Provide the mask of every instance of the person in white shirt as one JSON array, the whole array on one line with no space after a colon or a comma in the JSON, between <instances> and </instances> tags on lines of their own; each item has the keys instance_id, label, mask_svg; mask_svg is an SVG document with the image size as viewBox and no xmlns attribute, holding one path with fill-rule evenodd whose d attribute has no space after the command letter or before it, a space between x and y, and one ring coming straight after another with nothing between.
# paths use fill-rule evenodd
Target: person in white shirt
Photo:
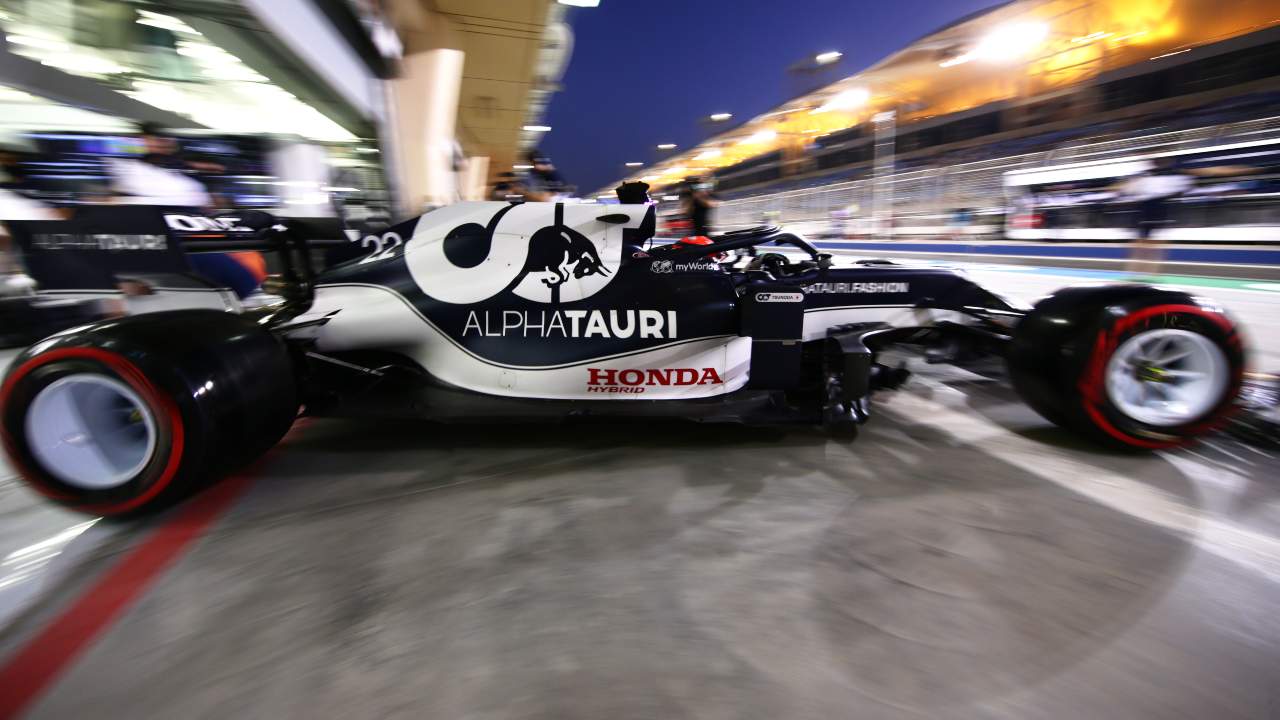
<instances>
[{"instance_id":1,"label":"person in white shirt","mask_svg":"<svg viewBox=\"0 0 1280 720\"><path fill-rule=\"evenodd\" d=\"M64 216L58 210L25 194L30 188L21 165L22 159L34 157L36 153L35 145L28 138L17 135L0 135L0 296L26 294L34 289L35 283L22 269L14 252L5 221L57 220Z\"/></svg>"},{"instance_id":2,"label":"person in white shirt","mask_svg":"<svg viewBox=\"0 0 1280 720\"><path fill-rule=\"evenodd\" d=\"M225 173L225 168L217 163L183 156L176 139L154 124L146 123L141 126L139 135L146 152L138 159L110 159L113 188L116 203L187 208L198 212L213 209L214 199L203 184L190 173ZM266 265L257 252L233 253L191 253L186 258L193 272L220 287L231 288L242 298L259 289ZM127 294L147 294L151 289L134 284L120 287Z\"/></svg>"},{"instance_id":3,"label":"person in white shirt","mask_svg":"<svg viewBox=\"0 0 1280 720\"><path fill-rule=\"evenodd\" d=\"M1154 232L1168 225L1170 201L1194 187L1194 178L1179 172L1173 159L1169 157L1158 157L1147 171L1129 178L1122 183L1119 189L1122 196L1136 205L1135 226L1137 237L1132 247L1126 269L1129 273L1151 275L1158 274L1163 255L1159 242L1153 239Z\"/></svg>"},{"instance_id":4,"label":"person in white shirt","mask_svg":"<svg viewBox=\"0 0 1280 720\"><path fill-rule=\"evenodd\" d=\"M147 123L141 126L139 136L147 152L139 158L109 158L108 164L112 179L112 187L119 203L197 208L205 208L212 205L212 198L204 185L187 172L198 170L219 170L217 166L201 167L202 163L190 161L182 156L177 141L153 124Z\"/></svg>"}]
</instances>

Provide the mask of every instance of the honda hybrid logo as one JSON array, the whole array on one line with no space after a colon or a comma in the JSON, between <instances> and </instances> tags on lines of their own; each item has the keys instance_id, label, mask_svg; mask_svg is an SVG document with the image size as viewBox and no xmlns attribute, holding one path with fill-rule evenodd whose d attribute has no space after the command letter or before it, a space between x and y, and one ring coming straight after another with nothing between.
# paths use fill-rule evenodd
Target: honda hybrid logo
<instances>
[{"instance_id":1,"label":"honda hybrid logo","mask_svg":"<svg viewBox=\"0 0 1280 720\"><path fill-rule=\"evenodd\" d=\"M636 394L645 392L647 388L654 387L714 385L724 384L715 367L698 369L692 368L636 369L614 369L588 368L589 377L586 391L593 393L621 393Z\"/></svg>"}]
</instances>

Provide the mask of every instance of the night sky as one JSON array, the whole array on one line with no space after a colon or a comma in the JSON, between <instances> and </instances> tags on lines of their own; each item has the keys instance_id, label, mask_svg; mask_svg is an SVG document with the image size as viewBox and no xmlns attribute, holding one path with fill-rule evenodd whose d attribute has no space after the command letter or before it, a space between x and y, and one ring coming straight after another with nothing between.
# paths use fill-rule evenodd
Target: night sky
<instances>
[{"instance_id":1,"label":"night sky","mask_svg":"<svg viewBox=\"0 0 1280 720\"><path fill-rule=\"evenodd\" d=\"M629 161L655 162L657 143L675 142L684 150L724 128L702 126L697 119L715 112L733 112L732 124L745 121L801 93L866 68L919 37L972 12L1001 3L994 0L894 0L890 2L861 2L854 0L602 0L598 8L568 8L576 42L561 91L554 96L545 122L553 128L541 144L566 178L587 194L630 173L622 164ZM794 63L828 49L845 53L841 61L823 75L802 80L785 70Z\"/></svg>"}]
</instances>

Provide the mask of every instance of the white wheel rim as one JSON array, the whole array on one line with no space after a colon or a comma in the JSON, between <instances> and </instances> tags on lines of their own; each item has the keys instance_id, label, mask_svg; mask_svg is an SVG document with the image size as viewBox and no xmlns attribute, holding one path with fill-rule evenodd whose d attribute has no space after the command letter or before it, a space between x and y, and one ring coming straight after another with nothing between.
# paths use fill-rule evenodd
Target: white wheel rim
<instances>
[{"instance_id":1,"label":"white wheel rim","mask_svg":"<svg viewBox=\"0 0 1280 720\"><path fill-rule=\"evenodd\" d=\"M1167 427L1185 424L1203 417L1221 401L1228 382L1227 358L1217 344L1204 335L1181 329L1158 329L1140 333L1123 342L1109 360L1106 371L1106 391L1113 405L1126 416L1144 424Z\"/></svg>"},{"instance_id":2,"label":"white wheel rim","mask_svg":"<svg viewBox=\"0 0 1280 720\"><path fill-rule=\"evenodd\" d=\"M58 379L38 392L31 404L25 420L26 438L34 459L49 473L71 486L89 490L102 490L117 487L131 481L150 461L156 449L156 423L149 408L129 386L113 378L94 374L77 374Z\"/></svg>"}]
</instances>

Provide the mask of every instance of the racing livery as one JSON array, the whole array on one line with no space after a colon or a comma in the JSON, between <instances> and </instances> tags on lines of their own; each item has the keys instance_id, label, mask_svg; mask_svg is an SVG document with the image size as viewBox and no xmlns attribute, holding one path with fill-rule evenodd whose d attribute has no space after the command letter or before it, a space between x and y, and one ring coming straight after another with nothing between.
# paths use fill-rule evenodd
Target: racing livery
<instances>
[{"instance_id":1,"label":"racing livery","mask_svg":"<svg viewBox=\"0 0 1280 720\"><path fill-rule=\"evenodd\" d=\"M623 257L624 236L644 222L648 210L625 215L624 222L601 223L599 206L543 203L461 203L397 228L408 242L321 275L310 310L297 321L329 318L313 337L320 352L351 351L391 343L438 380L466 390L507 396L556 399L588 398L589 368L655 370L712 367L725 381L712 385L650 385L644 399L720 394L741 388L746 381L750 341L738 335L733 279L713 263L702 263L702 271L652 272L656 259Z\"/></svg>"},{"instance_id":2,"label":"racing livery","mask_svg":"<svg viewBox=\"0 0 1280 720\"><path fill-rule=\"evenodd\" d=\"M32 485L55 500L93 512L120 516L169 503L275 444L297 415L427 418L443 422L621 416L676 417L700 421L815 425L846 432L870 418L872 392L899 386L909 373L883 361L889 347L916 348L932 361L963 363L985 355L1004 358L1015 388L1034 409L1057 424L1130 448L1160 448L1187 442L1211 429L1229 411L1240 387L1245 353L1234 323L1214 303L1179 292L1140 284L1067 288L1030 307L1006 300L949 269L864 261L840 267L798 235L771 226L725 234L706 241L653 245L654 208L648 203L619 204L464 202L400 223L373 237L369 253L312 275L305 229L285 221L258 217L245 238L241 223L187 217L167 223L175 242L216 231L285 256L279 304L235 313L191 309L135 315L60 332L31 346L13 363L0 391L0 425L6 450Z\"/></svg>"}]
</instances>

